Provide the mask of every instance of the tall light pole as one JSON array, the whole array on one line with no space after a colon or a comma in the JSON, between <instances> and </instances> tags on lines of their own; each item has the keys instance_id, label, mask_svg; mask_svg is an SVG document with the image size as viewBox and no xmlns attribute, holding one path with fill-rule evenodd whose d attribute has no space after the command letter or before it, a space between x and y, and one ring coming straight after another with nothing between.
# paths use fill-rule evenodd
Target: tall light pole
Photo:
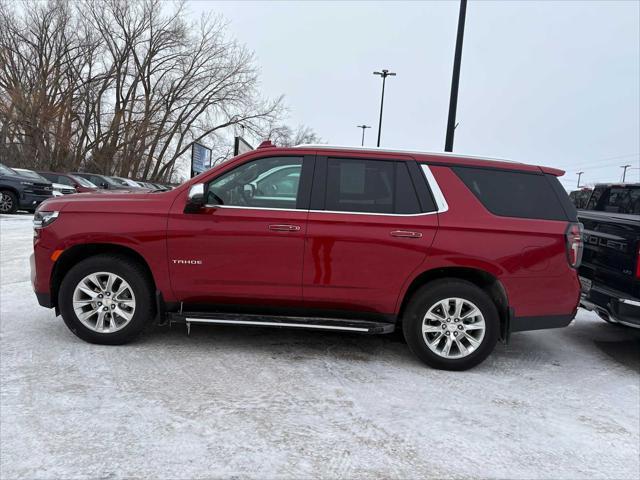
<instances>
[{"instance_id":1,"label":"tall light pole","mask_svg":"<svg viewBox=\"0 0 640 480\"><path fill-rule=\"evenodd\" d=\"M584 172L582 171L578 172L577 171L578 179L577 184L577 188L580 188L580 181L581 177Z\"/></svg>"},{"instance_id":2,"label":"tall light pole","mask_svg":"<svg viewBox=\"0 0 640 480\"><path fill-rule=\"evenodd\" d=\"M364 125L358 125L357 127L362 129L362 137L361 146L365 145L364 144L365 133L365 129L371 128L371 126L369 126L362 124Z\"/></svg>"},{"instance_id":3,"label":"tall light pole","mask_svg":"<svg viewBox=\"0 0 640 480\"><path fill-rule=\"evenodd\" d=\"M456 115L458 94L460 69L466 12L467 0L461 0L459 14L458 25L453 68L450 99L448 119L445 143L445 152L452 152L454 140L454 132L456 124Z\"/></svg>"},{"instance_id":4,"label":"tall light pole","mask_svg":"<svg viewBox=\"0 0 640 480\"><path fill-rule=\"evenodd\" d=\"M623 170L622 183L625 183L626 175L626 170L632 166L630 164L626 164L628 165L624 165L620 167L624 169Z\"/></svg>"},{"instance_id":5,"label":"tall light pole","mask_svg":"<svg viewBox=\"0 0 640 480\"><path fill-rule=\"evenodd\" d=\"M377 146L378 147L380 146L381 132L382 119L383 109L384 97L386 77L389 76L396 76L396 73L390 71L384 68L381 72L376 71L372 74L381 76L383 81L382 86L382 90L380 110L379 127L378 131Z\"/></svg>"}]
</instances>

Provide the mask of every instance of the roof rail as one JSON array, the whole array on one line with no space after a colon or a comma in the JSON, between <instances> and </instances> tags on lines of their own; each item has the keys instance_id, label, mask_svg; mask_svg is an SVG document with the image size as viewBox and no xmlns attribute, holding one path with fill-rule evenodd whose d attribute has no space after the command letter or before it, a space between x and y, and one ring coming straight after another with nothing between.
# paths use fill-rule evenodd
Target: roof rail
<instances>
[{"instance_id":1,"label":"roof rail","mask_svg":"<svg viewBox=\"0 0 640 480\"><path fill-rule=\"evenodd\" d=\"M354 150L378 152L391 153L401 153L427 155L433 155L447 157L465 158L477 160L492 161L515 163L523 163L506 159L461 154L449 152L432 152L401 149L392 149L376 147L349 146L341 145L317 144L300 144L292 148L313 148L335 150Z\"/></svg>"}]
</instances>

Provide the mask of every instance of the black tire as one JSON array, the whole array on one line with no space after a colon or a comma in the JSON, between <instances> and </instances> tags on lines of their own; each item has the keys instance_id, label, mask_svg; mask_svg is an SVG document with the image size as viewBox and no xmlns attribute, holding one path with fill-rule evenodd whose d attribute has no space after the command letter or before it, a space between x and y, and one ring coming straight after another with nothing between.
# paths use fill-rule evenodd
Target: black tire
<instances>
[{"instance_id":1,"label":"black tire","mask_svg":"<svg viewBox=\"0 0 640 480\"><path fill-rule=\"evenodd\" d=\"M62 281L59 291L58 302L63 319L68 328L78 337L90 343L109 345L118 345L130 342L138 336L154 317L155 311L151 283L143 267L138 263L122 255L110 254L101 254L83 260L69 270ZM120 330L109 333L100 333L90 329L80 321L73 308L73 295L76 287L87 275L98 272L109 272L117 275L126 281L131 287L135 296L135 310L129 323Z\"/></svg>"},{"instance_id":2,"label":"black tire","mask_svg":"<svg viewBox=\"0 0 640 480\"><path fill-rule=\"evenodd\" d=\"M18 198L15 193L9 190L0 190L0 203L2 201L3 209L0 213L5 214L13 214L17 211L18 207Z\"/></svg>"},{"instance_id":3,"label":"black tire","mask_svg":"<svg viewBox=\"0 0 640 480\"><path fill-rule=\"evenodd\" d=\"M487 293L473 283L459 279L442 279L431 282L417 290L410 300L404 312L402 319L403 332L410 350L421 360L429 366L437 369L459 371L470 369L483 361L493 351L499 336L500 323L498 311L494 303ZM423 320L430 308L440 301L454 297L463 299L472 303L480 310L485 322L485 333L479 345L469 355L459 358L447 358L432 351L428 346L422 332Z\"/></svg>"}]
</instances>

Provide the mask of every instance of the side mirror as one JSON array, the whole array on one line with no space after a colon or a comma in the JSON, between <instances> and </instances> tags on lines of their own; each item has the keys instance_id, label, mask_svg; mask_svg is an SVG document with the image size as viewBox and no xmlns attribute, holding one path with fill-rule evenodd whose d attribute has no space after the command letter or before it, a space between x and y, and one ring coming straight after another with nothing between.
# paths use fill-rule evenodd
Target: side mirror
<instances>
[{"instance_id":1,"label":"side mirror","mask_svg":"<svg viewBox=\"0 0 640 480\"><path fill-rule=\"evenodd\" d=\"M192 185L189 191L185 208L184 213L195 213L202 209L205 204L205 185L202 183L197 183L199 184Z\"/></svg>"},{"instance_id":2,"label":"side mirror","mask_svg":"<svg viewBox=\"0 0 640 480\"><path fill-rule=\"evenodd\" d=\"M109 187L108 183L104 182L101 182L99 186L104 189L108 189Z\"/></svg>"}]
</instances>

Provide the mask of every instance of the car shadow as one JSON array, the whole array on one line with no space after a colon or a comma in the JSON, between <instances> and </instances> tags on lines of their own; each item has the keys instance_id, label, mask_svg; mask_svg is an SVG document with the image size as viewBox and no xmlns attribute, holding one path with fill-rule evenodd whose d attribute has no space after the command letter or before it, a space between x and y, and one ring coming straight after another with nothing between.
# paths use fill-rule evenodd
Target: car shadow
<instances>
[{"instance_id":1,"label":"car shadow","mask_svg":"<svg viewBox=\"0 0 640 480\"><path fill-rule=\"evenodd\" d=\"M611 330L615 338L611 339L607 338L603 339L594 339L593 344L602 352L618 363L625 365L637 372L640 373L640 330L624 326L605 323L602 328L607 330Z\"/></svg>"},{"instance_id":2,"label":"car shadow","mask_svg":"<svg viewBox=\"0 0 640 480\"><path fill-rule=\"evenodd\" d=\"M276 359L280 358L287 361L317 358L361 362L383 362L416 367L425 366L409 351L400 329L385 335L369 335L288 329L251 327L192 325L190 335L184 324L175 324L170 327L151 326L137 341L119 348L145 348L173 350L206 355L213 351L226 351L255 353ZM567 350L579 352L582 357L592 351L591 359L607 358L614 363L640 373L640 330L612 325L600 320L579 320L568 328L517 333L513 335L509 344L498 343L494 351L485 362L475 367L473 371L519 370L539 366L562 367L574 357L565 355ZM82 342L66 331L60 318L60 322L51 322L39 327L51 329L47 336L64 343L72 339Z\"/></svg>"},{"instance_id":3,"label":"car shadow","mask_svg":"<svg viewBox=\"0 0 640 480\"><path fill-rule=\"evenodd\" d=\"M277 356L284 353L288 357L299 358L322 355L349 360L374 361L383 356L387 360L395 356L397 360L421 364L410 352L400 330L384 335L365 335L345 333L252 327L216 326L192 325L188 336L185 325L175 324L171 327L155 327L139 340L144 343L200 348L219 347L256 351ZM593 349L604 354L616 363L640 373L640 330L612 325L598 320L578 320L571 328L519 333L511 337L509 345L498 343L494 352L489 358L491 364L506 362L511 363L550 363L561 366L554 358L554 351L558 348L557 341L560 336L563 342L573 344L583 350Z\"/></svg>"}]
</instances>

